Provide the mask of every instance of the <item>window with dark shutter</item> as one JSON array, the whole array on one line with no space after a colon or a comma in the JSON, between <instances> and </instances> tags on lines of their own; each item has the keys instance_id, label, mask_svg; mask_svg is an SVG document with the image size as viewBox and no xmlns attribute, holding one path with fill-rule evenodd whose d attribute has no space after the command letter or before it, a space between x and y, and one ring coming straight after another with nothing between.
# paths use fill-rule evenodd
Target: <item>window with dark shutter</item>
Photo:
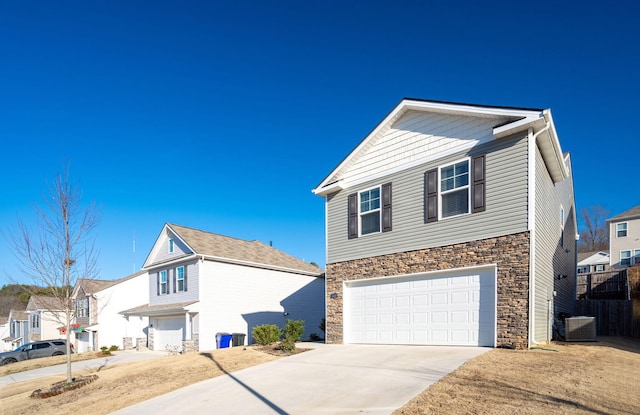
<instances>
[{"instance_id":1,"label":"window with dark shutter","mask_svg":"<svg viewBox=\"0 0 640 415\"><path fill-rule=\"evenodd\" d=\"M434 222L438 220L438 169L436 168L425 172L425 223Z\"/></svg>"},{"instance_id":2,"label":"window with dark shutter","mask_svg":"<svg viewBox=\"0 0 640 415\"><path fill-rule=\"evenodd\" d=\"M348 196L348 239L358 238L358 193L353 193Z\"/></svg>"},{"instance_id":3,"label":"window with dark shutter","mask_svg":"<svg viewBox=\"0 0 640 415\"><path fill-rule=\"evenodd\" d=\"M486 207L485 184L486 180L485 175L485 155L472 157L472 213L475 213L485 211Z\"/></svg>"},{"instance_id":4,"label":"window with dark shutter","mask_svg":"<svg viewBox=\"0 0 640 415\"><path fill-rule=\"evenodd\" d=\"M386 184L382 185L381 189L382 197L382 232L388 232L392 230L392 205L391 201L392 197L392 186L390 182Z\"/></svg>"}]
</instances>

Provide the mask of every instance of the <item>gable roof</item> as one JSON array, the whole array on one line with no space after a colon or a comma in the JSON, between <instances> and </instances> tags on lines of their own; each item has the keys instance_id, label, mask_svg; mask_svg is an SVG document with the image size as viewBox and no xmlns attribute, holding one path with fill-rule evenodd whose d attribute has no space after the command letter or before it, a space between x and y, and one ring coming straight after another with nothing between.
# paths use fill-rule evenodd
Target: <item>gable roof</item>
<instances>
[{"instance_id":1,"label":"gable roof","mask_svg":"<svg viewBox=\"0 0 640 415\"><path fill-rule=\"evenodd\" d=\"M633 219L640 218L640 205L619 214L609 219L607 219L607 222L612 222L616 221Z\"/></svg>"},{"instance_id":2,"label":"gable roof","mask_svg":"<svg viewBox=\"0 0 640 415\"><path fill-rule=\"evenodd\" d=\"M192 253L175 257L165 258L160 261L147 264L145 261L145 269L173 260L195 256L214 261L233 262L251 266L256 266L302 273L319 276L323 275L323 270L319 268L256 240L248 241L173 224L166 223L161 235L165 234L165 229L169 229L174 234L190 249Z\"/></svg>"},{"instance_id":3,"label":"gable roof","mask_svg":"<svg viewBox=\"0 0 640 415\"><path fill-rule=\"evenodd\" d=\"M57 311L64 310L64 306L61 299L56 297L35 296L31 296L29 302L27 306L27 310L36 310L53 311Z\"/></svg>"},{"instance_id":4,"label":"gable roof","mask_svg":"<svg viewBox=\"0 0 640 415\"><path fill-rule=\"evenodd\" d=\"M608 252L602 251L593 252L579 253L577 266L593 265L609 264L610 258Z\"/></svg>"},{"instance_id":5,"label":"gable roof","mask_svg":"<svg viewBox=\"0 0 640 415\"><path fill-rule=\"evenodd\" d=\"M537 137L537 142L550 174L554 182L558 182L569 176L568 170L558 140L550 110L529 108L505 107L426 100L411 98L404 98L347 156L334 170L313 189L313 193L322 196L344 188L349 187L349 183L343 179L342 174L346 171L360 158L365 154L368 148L391 129L394 123L410 111L426 113L474 117L496 120L492 130L493 137L497 139L509 136L519 132L526 131L531 128Z\"/></svg>"},{"instance_id":6,"label":"gable roof","mask_svg":"<svg viewBox=\"0 0 640 415\"><path fill-rule=\"evenodd\" d=\"M85 279L78 279L78 285L82 287L86 294L93 294L110 286L115 284L116 281L107 280Z\"/></svg>"},{"instance_id":7,"label":"gable roof","mask_svg":"<svg viewBox=\"0 0 640 415\"><path fill-rule=\"evenodd\" d=\"M10 314L9 318L13 319L15 321L26 321L29 319L29 315L27 311L25 310L10 310Z\"/></svg>"}]
</instances>

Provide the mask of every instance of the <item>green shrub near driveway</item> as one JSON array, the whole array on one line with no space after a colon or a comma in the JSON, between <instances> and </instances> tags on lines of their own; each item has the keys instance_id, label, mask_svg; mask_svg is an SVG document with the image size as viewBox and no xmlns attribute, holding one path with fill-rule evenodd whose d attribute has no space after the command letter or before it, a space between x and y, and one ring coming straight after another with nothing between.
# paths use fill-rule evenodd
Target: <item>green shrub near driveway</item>
<instances>
[{"instance_id":1,"label":"green shrub near driveway","mask_svg":"<svg viewBox=\"0 0 640 415\"><path fill-rule=\"evenodd\" d=\"M265 324L258 326L254 327L252 331L252 336L255 343L262 345L268 345L275 342L279 340L282 334L281 330L275 325L271 324Z\"/></svg>"}]
</instances>

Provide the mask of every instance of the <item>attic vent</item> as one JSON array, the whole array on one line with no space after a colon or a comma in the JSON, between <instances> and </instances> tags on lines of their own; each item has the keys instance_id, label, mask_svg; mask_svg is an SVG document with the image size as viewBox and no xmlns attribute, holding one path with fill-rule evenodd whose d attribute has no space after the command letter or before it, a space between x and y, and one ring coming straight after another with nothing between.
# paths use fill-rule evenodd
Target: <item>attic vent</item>
<instances>
[{"instance_id":1,"label":"attic vent","mask_svg":"<svg viewBox=\"0 0 640 415\"><path fill-rule=\"evenodd\" d=\"M565 319L566 329L566 336L565 334L566 341L596 341L596 324L595 317L589 317L581 316L579 317L573 317Z\"/></svg>"}]
</instances>

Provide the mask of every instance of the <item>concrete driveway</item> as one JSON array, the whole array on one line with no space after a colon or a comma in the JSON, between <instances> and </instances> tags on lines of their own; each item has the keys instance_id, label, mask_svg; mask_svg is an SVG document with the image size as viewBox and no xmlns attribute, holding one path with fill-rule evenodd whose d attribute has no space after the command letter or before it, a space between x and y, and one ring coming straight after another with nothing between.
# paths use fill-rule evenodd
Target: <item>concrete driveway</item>
<instances>
[{"instance_id":1,"label":"concrete driveway","mask_svg":"<svg viewBox=\"0 0 640 415\"><path fill-rule=\"evenodd\" d=\"M355 345L321 345L313 350L201 382L123 409L113 414L157 415L164 414L343 414L390 414L429 386L467 361L491 349L475 347Z\"/></svg>"}]
</instances>

